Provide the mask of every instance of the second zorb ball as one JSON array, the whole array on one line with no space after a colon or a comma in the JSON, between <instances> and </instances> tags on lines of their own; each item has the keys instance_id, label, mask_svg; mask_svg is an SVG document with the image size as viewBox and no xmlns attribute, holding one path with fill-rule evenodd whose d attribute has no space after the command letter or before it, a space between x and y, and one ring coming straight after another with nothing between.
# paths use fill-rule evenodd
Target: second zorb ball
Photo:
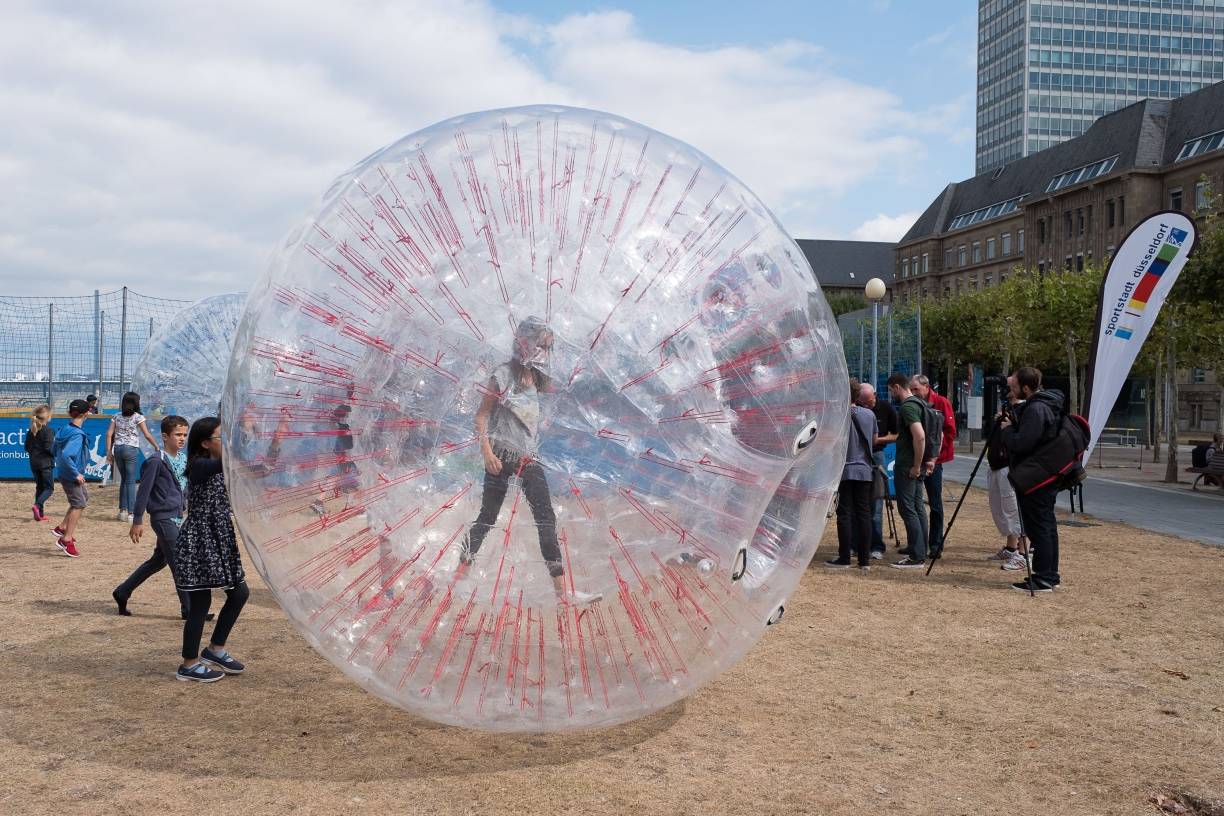
<instances>
[{"instance_id":1,"label":"second zorb ball","mask_svg":"<svg viewBox=\"0 0 1224 816\"><path fill-rule=\"evenodd\" d=\"M813 555L843 465L849 392L840 335L804 257L762 203L737 179L694 148L615 115L560 107L531 107L472 114L440 123L377 151L331 185L314 217L291 233L247 303L226 390L226 470L233 506L252 560L292 621L317 650L374 694L432 720L490 730L557 730L613 724L645 715L685 696L739 660L781 612Z\"/></svg>"},{"instance_id":2,"label":"second zorb ball","mask_svg":"<svg viewBox=\"0 0 1224 816\"><path fill-rule=\"evenodd\" d=\"M232 346L247 295L235 293L207 297L183 309L150 336L134 369L130 388L141 396L143 414L155 419L174 414L192 421L205 416L215 416L225 385Z\"/></svg>"}]
</instances>

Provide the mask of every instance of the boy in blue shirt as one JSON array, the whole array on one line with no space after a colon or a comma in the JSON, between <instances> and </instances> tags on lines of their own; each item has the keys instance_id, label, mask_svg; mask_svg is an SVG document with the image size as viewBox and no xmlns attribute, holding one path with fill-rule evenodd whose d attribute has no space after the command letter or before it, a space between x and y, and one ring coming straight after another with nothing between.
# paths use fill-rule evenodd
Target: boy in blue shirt
<instances>
[{"instance_id":1,"label":"boy in blue shirt","mask_svg":"<svg viewBox=\"0 0 1224 816\"><path fill-rule=\"evenodd\" d=\"M82 427L89 411L89 407L85 400L75 399L69 405L70 423L62 428L56 435L53 448L57 476L69 503L69 508L62 523L53 530L59 548L69 557L79 557L75 536L76 527L88 501L85 473L88 460L88 447L87 436Z\"/></svg>"}]
</instances>

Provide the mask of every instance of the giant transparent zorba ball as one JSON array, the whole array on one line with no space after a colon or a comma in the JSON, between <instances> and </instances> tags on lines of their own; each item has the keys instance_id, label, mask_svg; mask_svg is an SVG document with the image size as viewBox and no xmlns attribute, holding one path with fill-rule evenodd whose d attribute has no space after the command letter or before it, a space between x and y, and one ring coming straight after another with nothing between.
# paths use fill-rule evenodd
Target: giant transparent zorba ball
<instances>
[{"instance_id":1,"label":"giant transparent zorba ball","mask_svg":"<svg viewBox=\"0 0 1224 816\"><path fill-rule=\"evenodd\" d=\"M185 308L153 332L146 344L133 372L130 389L141 395L142 412L151 418L178 415L192 421L204 416L215 416L225 387L232 347L246 298L246 294L223 294L202 299Z\"/></svg>"},{"instance_id":2,"label":"giant transparent zorba ball","mask_svg":"<svg viewBox=\"0 0 1224 816\"><path fill-rule=\"evenodd\" d=\"M365 159L331 186L314 217L294 230L247 302L226 389L226 473L234 509L252 561L293 622L319 652L376 695L429 719L492 731L555 730L614 724L648 714L689 694L740 659L778 616L814 553L843 464L848 396L846 368L835 324L803 255L763 204L739 180L694 148L615 115L560 107L527 107L461 116L415 133Z\"/></svg>"}]
</instances>

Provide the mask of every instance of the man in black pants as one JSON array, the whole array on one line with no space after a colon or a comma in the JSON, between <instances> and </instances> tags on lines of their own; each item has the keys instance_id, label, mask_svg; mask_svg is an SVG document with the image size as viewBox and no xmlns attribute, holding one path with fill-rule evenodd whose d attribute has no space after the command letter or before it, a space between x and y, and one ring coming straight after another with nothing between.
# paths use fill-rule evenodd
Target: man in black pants
<instances>
[{"instance_id":1,"label":"man in black pants","mask_svg":"<svg viewBox=\"0 0 1224 816\"><path fill-rule=\"evenodd\" d=\"M1063 411L1064 395L1057 389L1041 389L1042 374L1037 368L1023 366L1007 379L1012 396L1018 402L1015 406L1016 422L1004 418L1000 425L1002 439L1014 468L1056 435ZM1012 584L1013 588L1025 591L1051 592L1060 582L1058 567L1058 535L1054 509L1059 488L1049 485L1023 495L1016 491L1023 527L1033 553L1032 578Z\"/></svg>"}]
</instances>

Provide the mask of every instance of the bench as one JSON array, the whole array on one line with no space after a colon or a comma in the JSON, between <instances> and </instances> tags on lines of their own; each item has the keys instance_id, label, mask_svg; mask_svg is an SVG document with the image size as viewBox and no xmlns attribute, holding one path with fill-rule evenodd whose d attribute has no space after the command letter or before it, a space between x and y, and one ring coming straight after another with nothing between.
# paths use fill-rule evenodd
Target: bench
<instances>
[{"instance_id":1,"label":"bench","mask_svg":"<svg viewBox=\"0 0 1224 816\"><path fill-rule=\"evenodd\" d=\"M1098 444L1104 444L1108 438L1113 445L1120 447L1132 447L1138 445L1139 439L1139 429L1126 427L1104 427L1098 436Z\"/></svg>"},{"instance_id":2,"label":"bench","mask_svg":"<svg viewBox=\"0 0 1224 816\"><path fill-rule=\"evenodd\" d=\"M1209 462L1207 467L1198 468L1194 467L1187 468L1187 472L1199 474L1192 485L1192 490L1198 490L1198 486L1200 482L1205 482L1206 477L1214 477L1216 482L1216 486L1224 490L1224 455L1217 455Z\"/></svg>"}]
</instances>

